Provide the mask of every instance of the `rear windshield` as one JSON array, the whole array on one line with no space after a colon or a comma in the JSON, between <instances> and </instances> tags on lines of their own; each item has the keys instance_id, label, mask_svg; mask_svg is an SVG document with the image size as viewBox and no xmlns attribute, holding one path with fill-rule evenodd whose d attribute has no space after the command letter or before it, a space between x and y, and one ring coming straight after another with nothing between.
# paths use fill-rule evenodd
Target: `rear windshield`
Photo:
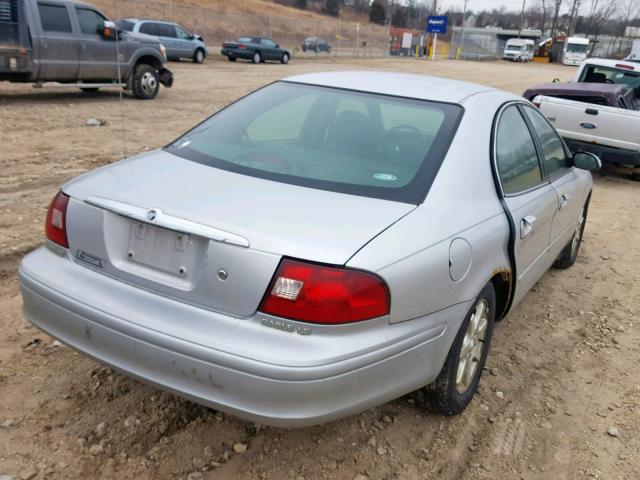
<instances>
[{"instance_id":1,"label":"rear windshield","mask_svg":"<svg viewBox=\"0 0 640 480\"><path fill-rule=\"evenodd\" d=\"M625 84L629 85L636 90L636 96L640 96L640 71L634 71L611 67L595 65L586 65L581 74L579 82L602 83L606 83Z\"/></svg>"},{"instance_id":2,"label":"rear windshield","mask_svg":"<svg viewBox=\"0 0 640 480\"><path fill-rule=\"evenodd\" d=\"M417 204L422 201L440 166L455 132L462 110L458 105L402 98L285 82L277 82L246 97L219 112L167 147L170 152L187 159L211 166L256 177L303 186Z\"/></svg>"}]
</instances>

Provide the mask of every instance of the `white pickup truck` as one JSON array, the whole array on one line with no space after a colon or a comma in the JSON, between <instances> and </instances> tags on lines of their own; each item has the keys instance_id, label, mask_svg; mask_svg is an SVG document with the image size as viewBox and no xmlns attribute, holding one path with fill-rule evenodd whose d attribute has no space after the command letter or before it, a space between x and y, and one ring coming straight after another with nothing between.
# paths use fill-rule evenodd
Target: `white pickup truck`
<instances>
[{"instance_id":1,"label":"white pickup truck","mask_svg":"<svg viewBox=\"0 0 640 480\"><path fill-rule=\"evenodd\" d=\"M523 96L532 101L549 120L564 139L572 151L588 151L596 154L605 162L612 163L618 166L630 167L634 178L640 179L640 64L633 62L597 59L589 59L581 65L573 82L544 84L533 87L524 92Z\"/></svg>"}]
</instances>

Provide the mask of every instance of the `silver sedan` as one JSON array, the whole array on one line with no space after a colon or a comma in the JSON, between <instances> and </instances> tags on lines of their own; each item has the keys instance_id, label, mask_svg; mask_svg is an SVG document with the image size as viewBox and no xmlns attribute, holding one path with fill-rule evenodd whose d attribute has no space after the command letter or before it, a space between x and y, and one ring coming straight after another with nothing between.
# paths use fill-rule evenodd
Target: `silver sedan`
<instances>
[{"instance_id":1,"label":"silver sedan","mask_svg":"<svg viewBox=\"0 0 640 480\"><path fill-rule=\"evenodd\" d=\"M25 315L34 325L76 349L127 374L216 409L267 424L285 426L311 425L353 414L416 390L418 402L447 416L461 412L474 396L488 354L494 323L505 316L552 264L564 269L574 264L582 238L592 186L590 171L600 166L596 156L580 153L572 156L552 127L531 103L513 95L483 86L432 77L376 72L336 72L296 76L268 85L221 110L166 147L109 165L67 183L52 201L46 220L46 244L22 259L20 277Z\"/></svg>"}]
</instances>

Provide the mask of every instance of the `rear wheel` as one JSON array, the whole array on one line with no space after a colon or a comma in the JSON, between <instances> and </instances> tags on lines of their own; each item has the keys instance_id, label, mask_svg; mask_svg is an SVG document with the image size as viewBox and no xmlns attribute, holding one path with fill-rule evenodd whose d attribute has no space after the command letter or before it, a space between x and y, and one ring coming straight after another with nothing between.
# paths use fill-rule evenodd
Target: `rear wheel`
<instances>
[{"instance_id":1,"label":"rear wheel","mask_svg":"<svg viewBox=\"0 0 640 480\"><path fill-rule=\"evenodd\" d=\"M433 383L416 392L416 398L419 403L430 410L446 415L454 415L462 412L471 401L476 392L489 349L495 321L495 307L496 303L494 286L489 282L482 290L464 320L452 345L441 372Z\"/></svg>"},{"instance_id":2,"label":"rear wheel","mask_svg":"<svg viewBox=\"0 0 640 480\"><path fill-rule=\"evenodd\" d=\"M577 258L582 239L586 221L588 203L584 205L582 210L581 210L577 225L572 237L571 241L567 244L554 264L554 267L561 269L566 269L572 266L575 262Z\"/></svg>"},{"instance_id":3,"label":"rear wheel","mask_svg":"<svg viewBox=\"0 0 640 480\"><path fill-rule=\"evenodd\" d=\"M233 62L234 62L238 59L235 57L230 55L226 58L228 58L228 61Z\"/></svg>"},{"instance_id":4,"label":"rear wheel","mask_svg":"<svg viewBox=\"0 0 640 480\"><path fill-rule=\"evenodd\" d=\"M200 48L199 48L194 52L193 61L194 63L201 64L204 62L205 56L204 50Z\"/></svg>"},{"instance_id":5,"label":"rear wheel","mask_svg":"<svg viewBox=\"0 0 640 480\"><path fill-rule=\"evenodd\" d=\"M135 67L132 85L133 94L136 98L146 100L152 99L156 97L160 87L158 79L158 74L155 68L147 64L140 64Z\"/></svg>"},{"instance_id":6,"label":"rear wheel","mask_svg":"<svg viewBox=\"0 0 640 480\"><path fill-rule=\"evenodd\" d=\"M254 64L258 64L261 63L262 59L261 53L257 51L253 53L252 61Z\"/></svg>"},{"instance_id":7,"label":"rear wheel","mask_svg":"<svg viewBox=\"0 0 640 480\"><path fill-rule=\"evenodd\" d=\"M281 59L281 63L284 64L288 64L289 60L289 54L285 52L282 56Z\"/></svg>"}]
</instances>

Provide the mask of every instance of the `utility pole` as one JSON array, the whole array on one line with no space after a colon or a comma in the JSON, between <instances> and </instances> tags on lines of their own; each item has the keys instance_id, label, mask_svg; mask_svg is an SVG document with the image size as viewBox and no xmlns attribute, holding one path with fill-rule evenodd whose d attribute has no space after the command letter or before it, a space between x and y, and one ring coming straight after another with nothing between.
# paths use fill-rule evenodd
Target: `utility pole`
<instances>
[{"instance_id":1,"label":"utility pole","mask_svg":"<svg viewBox=\"0 0 640 480\"><path fill-rule=\"evenodd\" d=\"M520 38L523 27L524 20L524 16L526 0L523 0L521 13L519 30L518 31L518 38Z\"/></svg>"},{"instance_id":2,"label":"utility pole","mask_svg":"<svg viewBox=\"0 0 640 480\"><path fill-rule=\"evenodd\" d=\"M462 19L461 32L460 52L463 53L464 49L464 35L465 23L466 15L468 0L464 0L463 15Z\"/></svg>"}]
</instances>

